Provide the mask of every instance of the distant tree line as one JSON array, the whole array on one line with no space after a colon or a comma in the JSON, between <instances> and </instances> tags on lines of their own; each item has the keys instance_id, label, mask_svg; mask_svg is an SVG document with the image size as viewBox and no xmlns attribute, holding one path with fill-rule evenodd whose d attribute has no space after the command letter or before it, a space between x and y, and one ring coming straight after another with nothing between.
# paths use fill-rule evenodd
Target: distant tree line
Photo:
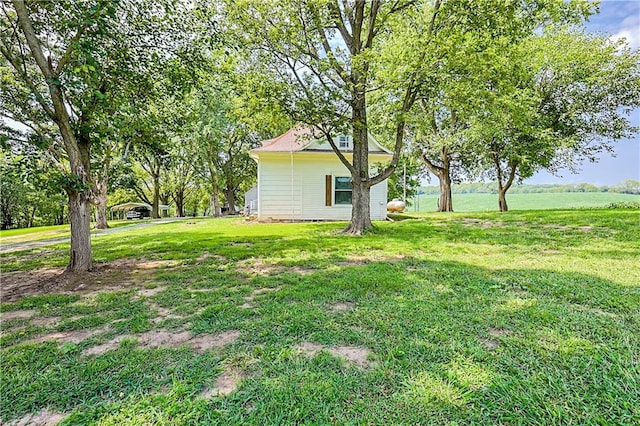
<instances>
[{"instance_id":1,"label":"distant tree line","mask_svg":"<svg viewBox=\"0 0 640 426\"><path fill-rule=\"evenodd\" d=\"M509 192L520 194L535 193L557 193L580 192L605 192L631 194L640 194L640 181L632 180L626 180L616 185L610 186L597 186L589 183L569 184L521 184L513 186ZM494 183L486 182L479 182L477 183L464 183L452 185L452 193L457 194L484 193L493 194L497 194L497 189ZM421 194L434 195L440 194L440 186L424 186L417 191Z\"/></svg>"}]
</instances>

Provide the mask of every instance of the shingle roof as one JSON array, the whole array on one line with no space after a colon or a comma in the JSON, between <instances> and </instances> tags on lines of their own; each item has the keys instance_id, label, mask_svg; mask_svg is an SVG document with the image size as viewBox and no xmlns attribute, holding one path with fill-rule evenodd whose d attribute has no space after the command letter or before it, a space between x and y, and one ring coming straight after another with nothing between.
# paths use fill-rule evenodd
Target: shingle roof
<instances>
[{"instance_id":1,"label":"shingle roof","mask_svg":"<svg viewBox=\"0 0 640 426\"><path fill-rule=\"evenodd\" d=\"M262 142L262 147L256 148L251 151L255 152L293 152L301 150L313 140L313 132L311 128L303 126L296 126L285 133L273 139L267 140Z\"/></svg>"}]
</instances>

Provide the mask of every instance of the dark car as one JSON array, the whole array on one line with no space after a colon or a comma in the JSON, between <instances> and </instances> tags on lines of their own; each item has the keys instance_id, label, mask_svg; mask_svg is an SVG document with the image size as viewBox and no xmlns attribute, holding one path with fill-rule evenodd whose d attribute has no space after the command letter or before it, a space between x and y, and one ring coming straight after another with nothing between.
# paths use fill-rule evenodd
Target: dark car
<instances>
[{"instance_id":1,"label":"dark car","mask_svg":"<svg viewBox=\"0 0 640 426\"><path fill-rule=\"evenodd\" d=\"M137 219L150 218L151 216L151 210L145 207L136 207L126 213L126 219Z\"/></svg>"}]
</instances>

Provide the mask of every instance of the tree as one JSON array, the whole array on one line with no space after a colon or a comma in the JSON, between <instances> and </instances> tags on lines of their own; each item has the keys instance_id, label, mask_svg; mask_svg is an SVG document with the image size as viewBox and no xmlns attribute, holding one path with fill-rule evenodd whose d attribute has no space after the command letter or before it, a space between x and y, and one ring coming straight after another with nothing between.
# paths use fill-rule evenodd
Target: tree
<instances>
[{"instance_id":1,"label":"tree","mask_svg":"<svg viewBox=\"0 0 640 426\"><path fill-rule=\"evenodd\" d=\"M71 257L67 271L82 271L91 269L90 202L97 203L104 214L106 210L106 195L108 167L104 167L94 181L91 171L92 148L101 148L103 140L108 139L113 128L108 121L134 92L130 88L142 90L154 81L153 75L189 52L192 26L182 4L171 3L98 0L86 2L26 2L22 0L12 0L11 4L3 2L2 29L0 40L3 80L9 76L16 85L3 91L3 103L0 109L4 118L24 124L34 133L39 133L51 123L55 124L58 134L45 149L49 150L66 175L63 185L69 199L69 215L71 226ZM172 87L181 85L184 75L175 75ZM106 156L101 164L109 163L109 148L100 153ZM62 149L55 146L59 139Z\"/></svg>"},{"instance_id":2,"label":"tree","mask_svg":"<svg viewBox=\"0 0 640 426\"><path fill-rule=\"evenodd\" d=\"M630 123L627 113L640 105L640 52L632 53L623 42L611 42L601 35L588 35L579 30L567 28L549 28L543 34L530 37L517 45L503 48L493 59L494 64L482 113L474 117L470 133L476 142L474 153L486 175L497 179L500 211L507 211L506 193L514 182L527 178L540 169L554 171L559 167L572 167L586 159L595 161L599 152L612 149L612 142L629 136L637 129Z\"/></svg>"},{"instance_id":3,"label":"tree","mask_svg":"<svg viewBox=\"0 0 640 426\"><path fill-rule=\"evenodd\" d=\"M344 232L359 235L372 226L370 216L370 188L390 176L397 166L403 141L404 117L415 99L417 87L421 82L419 69L426 55L417 55L408 62L405 47L396 52L387 51L387 56L395 61L391 66L383 66L385 42L392 39L389 32L410 22L405 16L413 16L423 30L408 44L422 52L428 47L440 6L440 2L398 1L393 2L331 1L314 2L280 1L276 2L252 1L240 3L230 2L225 10L230 28L238 28L238 45L251 48L257 60L257 73L261 79L268 77L273 84L270 93L294 121L305 123L314 127L329 143L352 177L352 218ZM387 81L386 92L394 98L396 126L393 143L394 153L391 163L372 177L368 154L368 134L367 99L375 88L373 74L384 69L395 74L396 79ZM349 159L336 145L332 137L343 132L352 133L353 151Z\"/></svg>"},{"instance_id":4,"label":"tree","mask_svg":"<svg viewBox=\"0 0 640 426\"><path fill-rule=\"evenodd\" d=\"M95 60L91 54L91 46L106 38L115 21L115 4L108 1L77 5L68 8L50 3L27 4L22 0L12 0L12 8L3 2L2 34L0 52L5 60L5 65L11 66L14 79L28 88L30 98L35 100L41 109L37 114L55 123L62 140L69 168L64 188L69 198L69 215L71 227L71 255L67 271L85 271L91 269L90 210L90 141L79 136L80 118L72 108L73 103L69 98L69 86L80 85L84 82L80 74L85 70L95 69ZM39 117L33 120L35 126L41 123ZM36 112L31 106L25 115Z\"/></svg>"}]
</instances>

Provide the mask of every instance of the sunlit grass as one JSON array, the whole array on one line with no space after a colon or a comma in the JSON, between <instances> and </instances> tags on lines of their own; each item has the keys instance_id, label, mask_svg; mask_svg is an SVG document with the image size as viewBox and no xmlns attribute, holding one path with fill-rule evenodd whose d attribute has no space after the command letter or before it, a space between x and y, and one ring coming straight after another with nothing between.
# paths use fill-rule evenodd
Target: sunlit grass
<instances>
[{"instance_id":1,"label":"sunlit grass","mask_svg":"<svg viewBox=\"0 0 640 426\"><path fill-rule=\"evenodd\" d=\"M131 288L85 298L73 295L32 296L1 307L3 311L31 310L32 318L3 321L2 349L1 418L5 422L45 408L67 414L67 424L527 424L634 424L640 423L640 339L640 268L637 261L640 226L638 211L574 210L495 213L402 215L394 222L377 223L375 231L362 238L339 235L341 223L258 224L236 219L197 219L102 236L94 241L94 258L99 264L125 259L171 261L147 273ZM238 330L238 340L222 348L195 353L191 348L137 348L135 338L123 339L113 351L97 356L82 356L82 351L119 336L155 331L187 330L197 337ZM29 252L3 257L3 271L32 269L65 263L68 243L35 256ZM298 348L304 342L325 347L367 348L367 366L358 366L325 350L309 356ZM101 332L78 343L23 343L44 333L92 330ZM242 377L235 392L204 399L200 393L230 371ZM57 317L55 327L37 321ZM158 289L145 297L140 290Z\"/></svg>"}]
</instances>

